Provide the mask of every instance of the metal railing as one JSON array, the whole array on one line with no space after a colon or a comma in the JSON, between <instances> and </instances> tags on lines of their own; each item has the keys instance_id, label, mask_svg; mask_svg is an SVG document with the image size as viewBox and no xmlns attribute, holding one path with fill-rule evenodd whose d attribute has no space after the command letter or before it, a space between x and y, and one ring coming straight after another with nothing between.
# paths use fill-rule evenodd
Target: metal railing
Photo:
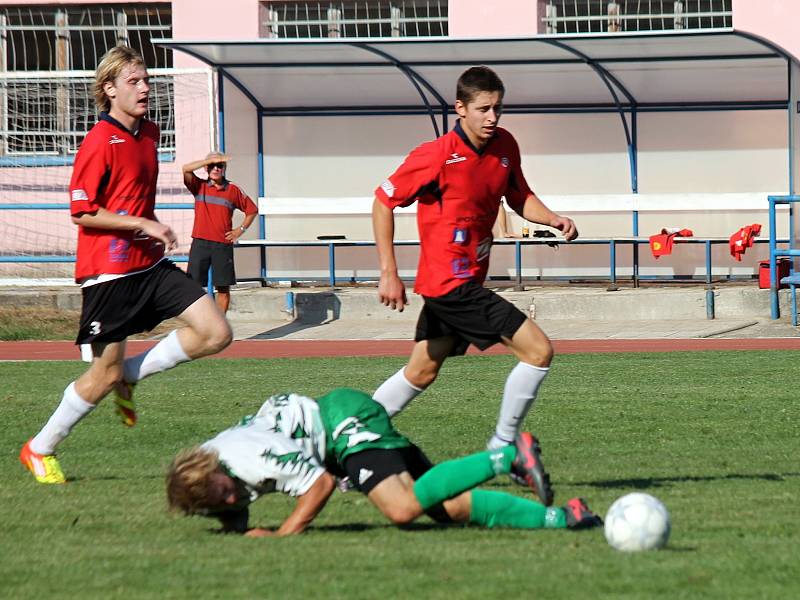
<instances>
[{"instance_id":1,"label":"metal railing","mask_svg":"<svg viewBox=\"0 0 800 600\"><path fill-rule=\"evenodd\" d=\"M266 38L367 38L434 36L446 36L448 32L448 6L446 0L363 0L359 1L319 2L261 2L260 36Z\"/></svg>"},{"instance_id":2,"label":"metal railing","mask_svg":"<svg viewBox=\"0 0 800 600\"><path fill-rule=\"evenodd\" d=\"M171 5L167 2L124 5L45 6L18 6L0 7L0 155L26 155L66 157L67 165L96 118L93 95L94 71L103 55L118 44L129 45L141 53L148 67L154 71L172 69L172 51L152 45L152 38L171 37L172 28ZM162 76L153 80L153 116L162 128L162 152L174 152L174 114L172 81ZM29 164L53 164L47 161L36 163Z\"/></svg>"},{"instance_id":3,"label":"metal railing","mask_svg":"<svg viewBox=\"0 0 800 600\"><path fill-rule=\"evenodd\" d=\"M679 30L720 28L732 26L732 0L618 0L614 1L600 0L550 0L545 7L545 13L541 18L544 33L576 33Z\"/></svg>"}]
</instances>

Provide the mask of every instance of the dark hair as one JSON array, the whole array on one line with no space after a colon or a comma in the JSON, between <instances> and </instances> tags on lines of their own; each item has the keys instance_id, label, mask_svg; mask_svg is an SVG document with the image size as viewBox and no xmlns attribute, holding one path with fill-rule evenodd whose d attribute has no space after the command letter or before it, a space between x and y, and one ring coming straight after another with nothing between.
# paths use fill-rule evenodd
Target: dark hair
<instances>
[{"instance_id":1,"label":"dark hair","mask_svg":"<svg viewBox=\"0 0 800 600\"><path fill-rule=\"evenodd\" d=\"M456 98L465 105L472 101L477 94L481 92L500 92L501 100L504 95L505 89L501 79L493 70L485 66L476 66L468 69L462 73L457 82Z\"/></svg>"}]
</instances>

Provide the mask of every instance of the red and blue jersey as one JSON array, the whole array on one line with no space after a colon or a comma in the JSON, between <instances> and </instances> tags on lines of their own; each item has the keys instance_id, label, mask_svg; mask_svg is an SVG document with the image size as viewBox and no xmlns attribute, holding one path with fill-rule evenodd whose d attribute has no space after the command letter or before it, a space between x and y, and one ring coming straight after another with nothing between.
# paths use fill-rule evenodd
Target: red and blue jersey
<instances>
[{"instance_id":1,"label":"red and blue jersey","mask_svg":"<svg viewBox=\"0 0 800 600\"><path fill-rule=\"evenodd\" d=\"M531 191L521 171L519 148L513 136L505 129L497 128L494 135L480 151L474 148L458 122L454 129L438 139L421 145L411 152L402 164L375 192L377 198L391 209L417 202L417 222L420 240L420 256L414 291L424 296L439 297L451 291L468 280L483 282L488 272L490 251L493 240L492 232L502 196L513 210L520 212Z\"/></svg>"},{"instance_id":2,"label":"red and blue jersey","mask_svg":"<svg viewBox=\"0 0 800 600\"><path fill-rule=\"evenodd\" d=\"M232 244L225 237L226 233L232 230L232 216L234 209L239 209L247 215L256 214L258 210L254 202L236 185L226 180L223 186L219 187L192 174L191 183L185 184L195 199L195 214L192 237L222 243Z\"/></svg>"},{"instance_id":3,"label":"red and blue jersey","mask_svg":"<svg viewBox=\"0 0 800 600\"><path fill-rule=\"evenodd\" d=\"M142 118L137 132L132 132L106 113L101 113L100 119L87 134L76 155L70 186L70 214L75 217L103 208L114 213L156 220L154 210L158 170L157 149L160 128L152 122ZM124 274L144 270L159 261L164 256L164 247L161 242L138 231L103 229L79 226L75 274L76 282L105 274Z\"/></svg>"}]
</instances>

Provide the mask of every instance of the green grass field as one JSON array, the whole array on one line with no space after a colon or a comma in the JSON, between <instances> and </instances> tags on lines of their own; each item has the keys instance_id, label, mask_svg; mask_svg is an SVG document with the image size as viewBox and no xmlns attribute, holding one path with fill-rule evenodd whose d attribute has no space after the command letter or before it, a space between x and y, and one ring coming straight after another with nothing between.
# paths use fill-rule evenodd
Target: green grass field
<instances>
[{"instance_id":1,"label":"green grass field","mask_svg":"<svg viewBox=\"0 0 800 600\"><path fill-rule=\"evenodd\" d=\"M541 438L558 503L580 494L601 514L622 494L639 489L659 497L670 509L674 531L666 550L629 555L611 550L600 532L486 530L439 527L424 519L405 530L394 528L359 493L336 494L311 530L296 538L251 539L213 534L214 522L200 518L182 518L166 513L162 474L177 449L202 441L256 409L268 393L292 390L316 396L336 386L354 385L370 391L404 362L398 358L203 360L146 380L136 389L141 421L133 430L124 430L105 403L77 428L60 449L60 460L71 482L64 486L39 486L17 461L18 450L49 416L66 384L83 370L81 363L0 363L1 502L0 597L5 598L531 598L800 598L800 409L796 384L798 352L705 352L699 353L560 355L526 424ZM481 449L493 429L504 379L514 361L509 357L476 356L449 360L436 384L397 418L397 426L437 461ZM291 498L274 495L252 505L251 524L276 527L291 509ZM490 487L526 494L503 478Z\"/></svg>"}]
</instances>

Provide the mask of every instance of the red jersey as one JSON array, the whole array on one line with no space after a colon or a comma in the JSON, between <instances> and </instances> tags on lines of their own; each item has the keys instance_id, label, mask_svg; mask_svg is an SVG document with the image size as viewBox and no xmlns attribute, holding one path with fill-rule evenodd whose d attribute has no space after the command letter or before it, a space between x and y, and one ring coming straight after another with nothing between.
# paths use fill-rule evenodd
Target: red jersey
<instances>
[{"instance_id":1,"label":"red jersey","mask_svg":"<svg viewBox=\"0 0 800 600\"><path fill-rule=\"evenodd\" d=\"M232 230L232 216L234 209L238 208L247 215L256 214L258 210L254 202L236 185L226 180L223 187L219 188L205 180L199 178L192 173L192 182L186 186L195 198L195 214L192 237L216 242L232 244L225 237L226 233Z\"/></svg>"},{"instance_id":2,"label":"red jersey","mask_svg":"<svg viewBox=\"0 0 800 600\"><path fill-rule=\"evenodd\" d=\"M400 167L375 192L377 198L390 208L409 205L417 201L417 221L420 240L420 256L414 291L424 296L439 298L470 279L483 284L488 271L490 250L493 241L492 230L503 195L512 209L520 211L531 191L521 171L519 148L512 135L500 127L480 152L476 150L458 122L453 130L436 140L423 144L411 152Z\"/></svg>"},{"instance_id":3,"label":"red jersey","mask_svg":"<svg viewBox=\"0 0 800 600\"><path fill-rule=\"evenodd\" d=\"M76 155L70 186L70 214L75 217L103 208L114 213L156 220L154 212L158 168L157 149L160 128L151 121L142 119L135 135L106 113L101 113L100 119L87 134ZM102 229L79 226L75 274L76 282L104 274L123 274L144 270L157 262L164 256L164 247L161 242L138 231Z\"/></svg>"}]
</instances>

